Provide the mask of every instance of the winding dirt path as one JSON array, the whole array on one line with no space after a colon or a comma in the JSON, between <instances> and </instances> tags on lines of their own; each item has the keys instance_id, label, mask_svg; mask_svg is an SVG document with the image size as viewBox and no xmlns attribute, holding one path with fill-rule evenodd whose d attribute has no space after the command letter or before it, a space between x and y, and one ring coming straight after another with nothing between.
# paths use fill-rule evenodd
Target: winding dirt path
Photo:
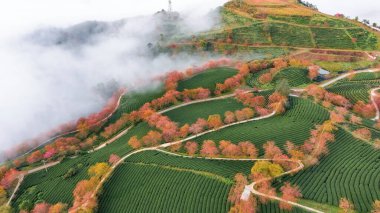
<instances>
[{"instance_id":1,"label":"winding dirt path","mask_svg":"<svg viewBox=\"0 0 380 213\"><path fill-rule=\"evenodd\" d=\"M14 199L15 195L19 189L23 181L25 176L39 171L44 170L48 168L52 167L60 163L60 161L55 161L57 162L52 162L41 166L36 168L25 171L22 172L18 177L18 182L9 199L8 200L7 205L10 205L12 200Z\"/></svg>"},{"instance_id":2,"label":"winding dirt path","mask_svg":"<svg viewBox=\"0 0 380 213\"><path fill-rule=\"evenodd\" d=\"M369 73L379 72L380 70L380 69L367 69L365 70L361 70L350 73L345 73L333 79L327 81L319 85L322 87L326 87L332 84L349 76L352 74Z\"/></svg>"},{"instance_id":3,"label":"winding dirt path","mask_svg":"<svg viewBox=\"0 0 380 213\"><path fill-rule=\"evenodd\" d=\"M336 83L336 82L345 78L351 75L351 74L370 73L380 72L380 69L365 69L367 70L362 70L356 71L352 73L346 73L341 75L337 77L327 81L319 85L319 86L324 88L332 84ZM376 103L375 98L376 97L380 96L375 92L380 89L380 87L376 87L378 88L371 89L370 93L371 99L371 101L374 105L376 109L376 116L371 120L379 120L380 118L380 111L379 107ZM301 93L305 91L305 89L299 89L295 88L291 90L297 93ZM290 96L298 97L300 96L296 94L291 94Z\"/></svg>"},{"instance_id":4,"label":"winding dirt path","mask_svg":"<svg viewBox=\"0 0 380 213\"><path fill-rule=\"evenodd\" d=\"M294 202L285 200L277 196L270 195L257 191L255 188L256 185L262 182L267 181L284 176L290 174L295 173L303 169L305 167L304 166L301 161L289 160L284 160L282 161L297 163L298 165L297 167L293 169L283 173L280 175L272 178L268 178L264 179L254 182L249 185L246 185L242 194L241 197L242 200L248 200L251 193L255 195L267 198L272 200L276 200L280 202L282 202L301 208L310 212L320 213L324 213L321 211L313 208ZM259 160L266 161L273 161L273 159L261 159Z\"/></svg>"},{"instance_id":5,"label":"winding dirt path","mask_svg":"<svg viewBox=\"0 0 380 213\"><path fill-rule=\"evenodd\" d=\"M163 148L167 148L167 147L182 143L189 140L199 137L206 134L220 130L226 128L244 123L265 119L273 116L277 113L276 112L272 112L271 114L259 117L253 118L248 120L236 122L231 124L225 125L217 129L214 129L203 132L196 135L190 136L184 139L168 143L161 144L157 146L153 147L143 148L129 153L121 158L118 162L111 166L111 168L109 172L103 177L102 178L91 196L94 197L98 194L103 185L112 175L115 169L121 164L129 157L138 153L145 152L143 151L155 150L160 151L162 147ZM77 208L73 209L72 208L69 212L71 213L75 213L79 209ZM221 158L219 159L223 159L225 158Z\"/></svg>"},{"instance_id":6,"label":"winding dirt path","mask_svg":"<svg viewBox=\"0 0 380 213\"><path fill-rule=\"evenodd\" d=\"M258 196L265 197L274 200L287 203L293 206L297 206L298 207L306 210L310 212L323 213L322 211L303 205L298 203L285 200L279 197L275 196L268 195L255 190L254 186L262 182L281 177L286 175L295 173L303 169L305 167L304 166L301 161L291 160L280 160L282 161L296 163L299 165L295 168L286 172L285 172L278 176L273 178L269 178L254 182L249 185L245 186L244 190L241 196L242 201L243 200L248 200L250 195L250 193L252 193ZM273 159L247 158L236 158L204 157L197 157L185 155L182 155L170 152L165 150L159 149L155 149L155 151L158 151L166 154L185 158L198 159L214 160L233 161L273 161Z\"/></svg>"},{"instance_id":7,"label":"winding dirt path","mask_svg":"<svg viewBox=\"0 0 380 213\"><path fill-rule=\"evenodd\" d=\"M150 150L154 150L165 147L184 142L184 141L192 139L208 133L232 126L252 121L257 120L264 119L275 115L274 112L270 114L265 116L255 118L226 125L218 129L214 129L201 133L197 135L191 136L185 139L168 144L163 144L159 147L147 148L135 151L125 156L121 162L128 157L134 154L144 151ZM9 206L11 202L14 199L15 195L24 179L25 176L44 169L54 166L60 163L60 161L56 161L58 162L53 162L30 170L25 172L18 177L18 182L11 196L8 201ZM173 106L163 110L159 111L158 113L162 114L182 107L194 104L224 99L233 97L237 94L233 93L222 96L188 102ZM93 150L88 151L88 154L106 147L109 144L115 141L127 133L131 129L135 126L133 125L122 131ZM56 136L50 139L45 144L56 138L61 137L65 135L77 132L76 130L71 132ZM123 95L122 94L119 98L117 106L114 111L114 112L104 119L108 119L117 109L120 104L121 99ZM253 88L245 91L245 93L254 92ZM120 164L114 164L112 171ZM100 184L102 185L104 181L102 180ZM263 89L259 91L264 91ZM97 191L99 190L97 187ZM26 155L27 153L23 154Z\"/></svg>"}]
</instances>

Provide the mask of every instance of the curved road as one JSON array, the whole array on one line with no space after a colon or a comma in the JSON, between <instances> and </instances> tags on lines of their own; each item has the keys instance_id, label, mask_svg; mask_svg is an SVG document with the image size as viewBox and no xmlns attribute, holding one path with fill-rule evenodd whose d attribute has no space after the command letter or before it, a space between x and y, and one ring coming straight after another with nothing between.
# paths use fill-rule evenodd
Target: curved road
<instances>
[{"instance_id":1,"label":"curved road","mask_svg":"<svg viewBox=\"0 0 380 213\"><path fill-rule=\"evenodd\" d=\"M166 148L170 146L185 142L186 141L199 137L203 135L223 129L232 126L237 125L248 122L260 120L268 118L273 116L277 113L273 112L271 114L259 117L253 118L248 120L236 122L231 124L225 125L217 129L214 129L203 132L196 135L190 136L184 139L173 142L161 144L157 146L153 147L144 148L137 150L136 150L122 157L118 162L113 165L112 166L109 172L103 177L94 191L92 195L92 197L96 196L99 192L105 181L107 181L109 177L113 174L114 170L121 164L129 157L135 154L146 151L151 150L158 150L158 151L162 148ZM79 209L77 208L76 209L72 209L68 212L72 213L75 213Z\"/></svg>"},{"instance_id":2,"label":"curved road","mask_svg":"<svg viewBox=\"0 0 380 213\"><path fill-rule=\"evenodd\" d=\"M158 146L154 147L145 148L131 152L120 159L117 163L112 166L110 171L103 177L92 196L96 196L105 181L110 177L117 166L121 164L124 160L132 155L145 151L151 150L155 150L176 155L176 154L168 152L160 149L164 148L184 142L212 132L232 126L257 120L265 119L274 116L277 112L273 112L268 115L255 118L226 125L223 126L218 129L214 129L203 132L178 141L162 144ZM242 200L247 194L247 192L251 192L259 196L262 196L288 203L292 205L297 206L304 209L312 212L316 212L320 213L321 211L296 203L283 200L281 198L260 193L254 189L254 186L260 182L254 182L246 187L242 195ZM193 101L185 103L170 107L164 110L159 111L160 114L179 108L193 104L223 99L235 96L235 93L226 95L207 99ZM133 126L130 127L121 132L117 135L112 138L95 149L96 150L103 148L108 144L113 142L128 132ZM328 81L320 85L321 87L325 87L334 83L348 76L353 73L347 73L342 75ZM242 159L214 158L205 158L203 159L226 160L253 161L262 160L272 161L272 159L250 159L246 158ZM19 179L19 181L11 197L8 201L9 205L23 180L24 176L23 174ZM300 162L296 162L299 163L299 167L284 173L277 177L286 175L300 170L305 166ZM354 72L355 74L360 73L376 72L380 71L380 69L368 69ZM48 167L53 166L60 162L54 162L54 164L52 165L40 167L33 171L34 172L39 171ZM113 112L106 118L101 121L108 119L117 109L120 104L120 102L122 95L119 98L117 106ZM376 94L376 90L380 89L380 88L376 88L371 91L372 101ZM376 104L377 114L376 119L379 119L379 108ZM291 89L294 91L301 92L306 89ZM250 89L246 91L247 93L255 90ZM75 209L70 211L71 212L75 212ZM26 173L30 174L32 170Z\"/></svg>"}]
</instances>

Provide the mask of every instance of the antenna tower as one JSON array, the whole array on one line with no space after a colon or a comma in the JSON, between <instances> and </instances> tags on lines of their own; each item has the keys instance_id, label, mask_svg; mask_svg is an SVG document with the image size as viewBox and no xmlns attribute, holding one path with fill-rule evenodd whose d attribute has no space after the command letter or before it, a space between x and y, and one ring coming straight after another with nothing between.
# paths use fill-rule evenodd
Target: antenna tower
<instances>
[{"instance_id":1,"label":"antenna tower","mask_svg":"<svg viewBox=\"0 0 380 213\"><path fill-rule=\"evenodd\" d=\"M170 0L168 2L168 12L171 13L172 11L172 1Z\"/></svg>"}]
</instances>

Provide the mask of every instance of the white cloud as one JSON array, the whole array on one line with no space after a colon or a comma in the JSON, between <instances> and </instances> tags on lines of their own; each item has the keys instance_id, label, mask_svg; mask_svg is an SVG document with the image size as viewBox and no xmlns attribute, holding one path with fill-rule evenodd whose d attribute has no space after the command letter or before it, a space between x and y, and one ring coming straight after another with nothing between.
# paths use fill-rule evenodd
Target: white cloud
<instances>
[{"instance_id":1,"label":"white cloud","mask_svg":"<svg viewBox=\"0 0 380 213\"><path fill-rule=\"evenodd\" d=\"M333 15L337 13L342 13L348 16L353 17L359 16L360 20L364 19L368 19L372 22L380 23L380 5L378 1L372 0L305 0L311 3L317 5L320 11Z\"/></svg>"},{"instance_id":2,"label":"white cloud","mask_svg":"<svg viewBox=\"0 0 380 213\"><path fill-rule=\"evenodd\" d=\"M68 0L64 1L52 0L37 0L31 1L13 0L2 2L0 9L0 57L0 151L58 125L95 111L99 110L105 101L94 89L98 83L106 83L114 79L125 85L131 86L141 79L148 81L147 76L153 76L177 68L183 68L207 59L184 56L170 57L162 55L152 59L144 50L148 42L152 41L156 29L153 19L140 17L128 22L120 29L112 26L105 32L114 31L93 37L90 44L79 44L74 42L70 45L46 45L43 41L53 41L58 38L51 27L49 31L43 31L38 34L30 33L41 27L53 26L58 28L58 34L61 27L65 27L89 20L109 21L139 15L150 15L163 8L167 8L167 1L163 0L150 1L146 0L133 1L127 0ZM211 21L207 18L206 13L218 6L222 5L224 1L220 0L205 4L201 0L173 1L173 8L184 12L186 24L193 30L203 30L211 26ZM188 13L197 6L197 13ZM86 34L72 30L82 36Z\"/></svg>"}]
</instances>

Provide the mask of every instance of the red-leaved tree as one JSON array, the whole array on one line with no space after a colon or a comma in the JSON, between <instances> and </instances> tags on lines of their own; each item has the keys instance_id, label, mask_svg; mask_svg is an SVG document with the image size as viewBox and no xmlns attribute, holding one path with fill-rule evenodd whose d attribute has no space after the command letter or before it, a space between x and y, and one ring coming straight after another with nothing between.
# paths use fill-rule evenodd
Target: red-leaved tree
<instances>
[{"instance_id":1,"label":"red-leaved tree","mask_svg":"<svg viewBox=\"0 0 380 213\"><path fill-rule=\"evenodd\" d=\"M302 195L298 187L299 186L293 186L288 182L286 182L280 189L282 193L282 199L286 201L280 202L279 208L290 211L292 209L292 205L286 202L287 201L293 202L297 202L297 201Z\"/></svg>"}]
</instances>

